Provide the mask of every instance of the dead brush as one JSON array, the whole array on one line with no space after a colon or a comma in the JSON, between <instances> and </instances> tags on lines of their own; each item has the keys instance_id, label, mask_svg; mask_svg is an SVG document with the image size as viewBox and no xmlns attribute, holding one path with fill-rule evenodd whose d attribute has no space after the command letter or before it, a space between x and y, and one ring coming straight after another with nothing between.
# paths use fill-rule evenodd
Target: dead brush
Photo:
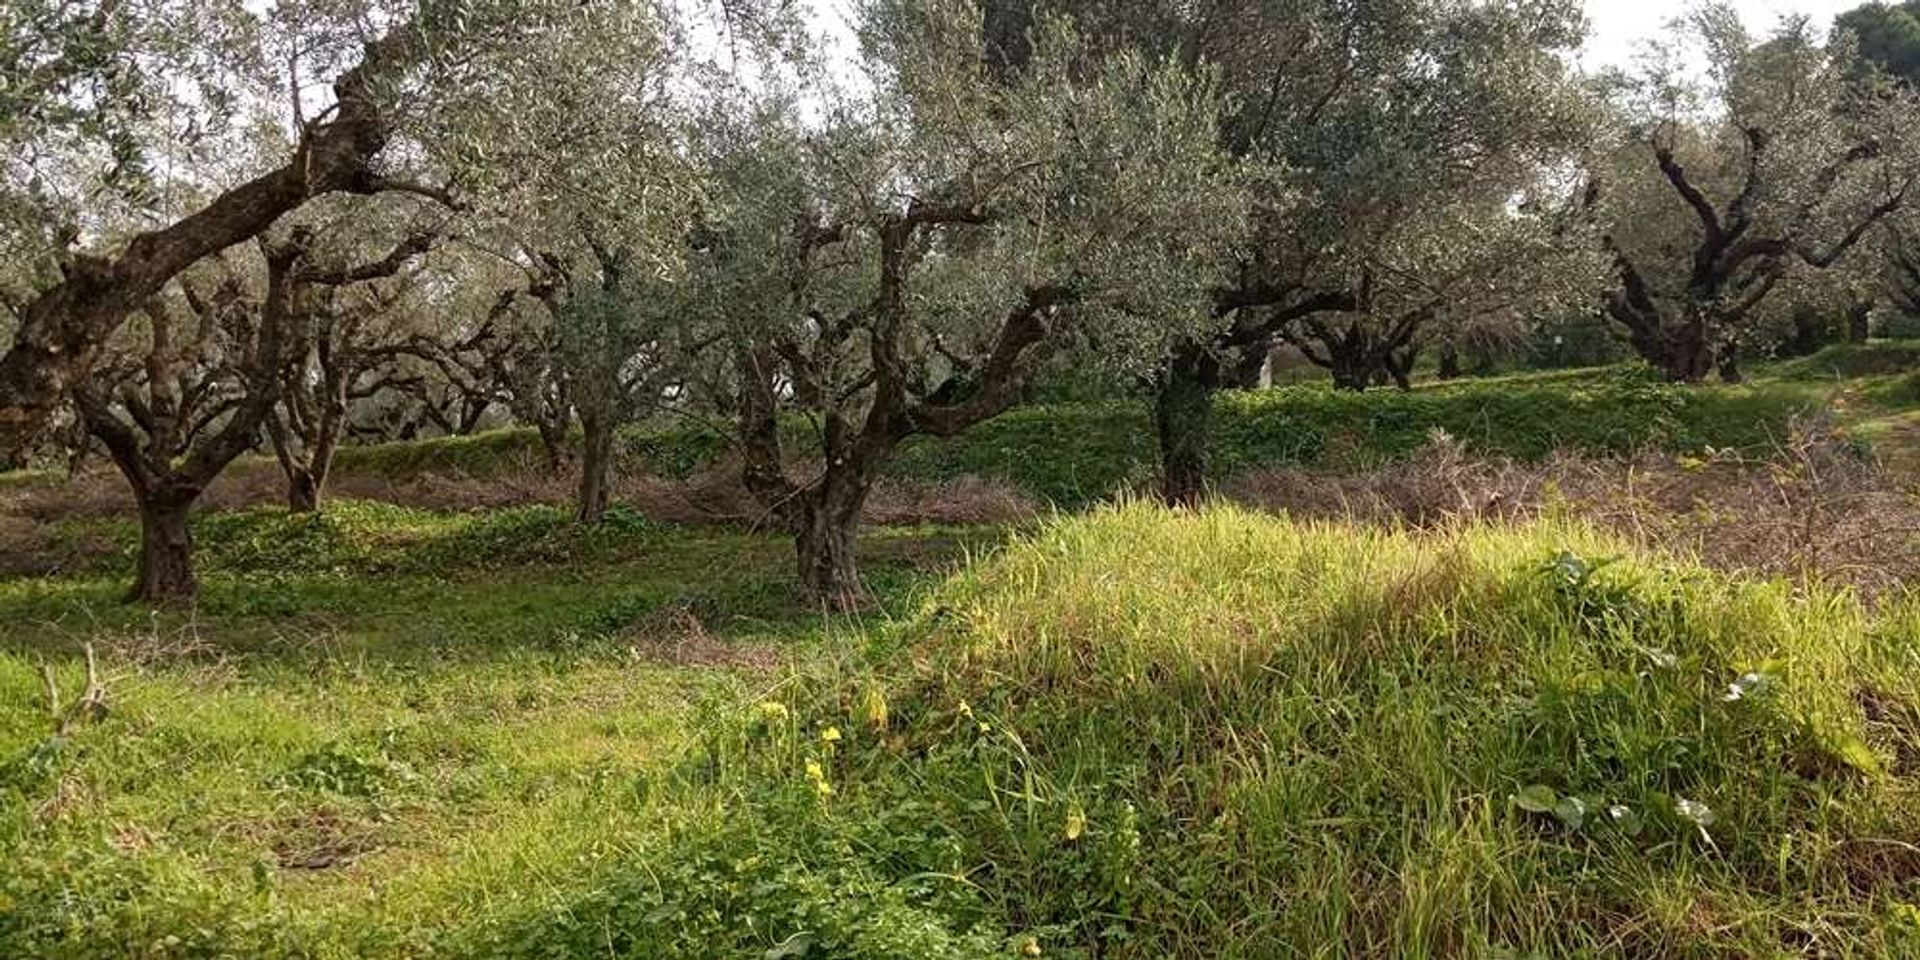
<instances>
[{"instance_id":1,"label":"dead brush","mask_svg":"<svg viewBox=\"0 0 1920 960\"><path fill-rule=\"evenodd\" d=\"M1548 477L1535 466L1498 458L1474 458L1459 440L1442 430L1433 430L1423 448L1405 462L1355 472L1338 472L1300 467L1274 468L1247 472L1228 479L1220 488L1220 494L1231 501L1297 516L1367 523L1402 523L1426 528L1459 518L1505 518L1520 515L1524 505L1538 498Z\"/></svg>"},{"instance_id":2,"label":"dead brush","mask_svg":"<svg viewBox=\"0 0 1920 960\"><path fill-rule=\"evenodd\" d=\"M730 667L758 671L771 670L779 664L780 658L774 650L765 646L737 643L712 634L696 613L692 603L682 600L661 606L636 621L625 632L629 653L635 660L684 666Z\"/></svg>"},{"instance_id":3,"label":"dead brush","mask_svg":"<svg viewBox=\"0 0 1920 960\"><path fill-rule=\"evenodd\" d=\"M1819 580L1857 588L1869 596L1909 588L1920 578L1920 504L1822 413L1794 418L1786 435L1763 455L1721 450L1690 458L1648 452L1628 457L1593 457L1563 453L1537 463L1467 456L1455 439L1437 432L1424 450L1402 463L1344 475L1297 468L1256 471L1230 479L1220 490L1224 497L1249 506L1306 517L1427 527L1450 521L1516 520L1554 514L1587 520L1644 546L1692 556L1713 567L1747 575Z\"/></svg>"},{"instance_id":4,"label":"dead brush","mask_svg":"<svg viewBox=\"0 0 1920 960\"><path fill-rule=\"evenodd\" d=\"M400 476L342 470L329 479L326 498L366 500L437 511L480 511L539 504L561 506L572 503L578 478L570 471L555 473L537 453L525 450L482 475L456 471L427 471ZM62 481L53 479L19 486L0 496L0 574L37 575L60 570L48 525L70 517L130 516L135 507L122 478L111 470L95 467ZM690 524L766 525L768 510L743 486L738 458L728 453L683 478L663 476L635 457L622 457L612 467L613 500L658 520ZM868 522L887 525L1000 523L1029 519L1038 512L1033 500L1006 481L966 476L935 482L889 478L877 483L864 512ZM244 461L235 464L209 488L196 509L219 512L285 503L284 479L272 462ZM807 464L795 467L795 482L810 480Z\"/></svg>"}]
</instances>

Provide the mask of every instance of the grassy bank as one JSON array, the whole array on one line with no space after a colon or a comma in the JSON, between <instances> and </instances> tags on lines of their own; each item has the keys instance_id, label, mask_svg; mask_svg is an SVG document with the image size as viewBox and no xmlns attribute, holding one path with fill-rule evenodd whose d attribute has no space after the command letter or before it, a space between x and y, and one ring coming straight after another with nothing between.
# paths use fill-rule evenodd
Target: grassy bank
<instances>
[{"instance_id":1,"label":"grassy bank","mask_svg":"<svg viewBox=\"0 0 1920 960\"><path fill-rule=\"evenodd\" d=\"M241 544L294 537L269 513L207 533L214 585L246 581L336 602L306 620L238 604L185 620L108 622L86 583L0 587L0 616L34 626L0 652L1 955L619 957L1356 956L1900 956L1919 950L1920 608L1894 603L1872 614L1844 595L1741 581L1638 557L1581 528L1553 524L1404 533L1284 522L1225 508L1190 516L1131 505L1062 521L1001 547L939 531L897 531L870 545L883 605L857 622L785 606L784 546L777 538L641 524L579 543L529 525L492 540L448 517L371 510L332 530L313 553L351 556L377 542L404 558L374 574L316 564L293 568ZM112 710L52 738L38 666L47 661L69 699L81 683L74 648L89 636L107 653Z\"/></svg>"}]
</instances>

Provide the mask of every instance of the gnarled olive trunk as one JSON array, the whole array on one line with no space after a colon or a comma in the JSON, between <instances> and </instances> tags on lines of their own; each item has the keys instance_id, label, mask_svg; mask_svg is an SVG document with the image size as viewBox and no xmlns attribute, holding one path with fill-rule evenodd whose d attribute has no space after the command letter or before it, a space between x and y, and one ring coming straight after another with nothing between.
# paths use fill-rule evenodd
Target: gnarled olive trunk
<instances>
[{"instance_id":1,"label":"gnarled olive trunk","mask_svg":"<svg viewBox=\"0 0 1920 960\"><path fill-rule=\"evenodd\" d=\"M1372 383L1377 371L1371 364L1350 364L1337 362L1329 369L1336 389L1355 392L1361 392L1367 389Z\"/></svg>"},{"instance_id":2,"label":"gnarled olive trunk","mask_svg":"<svg viewBox=\"0 0 1920 960\"><path fill-rule=\"evenodd\" d=\"M1847 340L1853 343L1865 343L1870 337L1871 302L1857 302L1850 306L1847 317Z\"/></svg>"},{"instance_id":3,"label":"gnarled olive trunk","mask_svg":"<svg viewBox=\"0 0 1920 960\"><path fill-rule=\"evenodd\" d=\"M139 505L141 524L141 545L135 582L128 596L129 601L169 605L189 602L197 595L197 582L192 569L192 543L188 523L188 513L194 498L191 494L170 492L142 495Z\"/></svg>"},{"instance_id":4,"label":"gnarled olive trunk","mask_svg":"<svg viewBox=\"0 0 1920 960\"><path fill-rule=\"evenodd\" d=\"M1634 346L1644 359L1658 370L1665 381L1675 383L1698 383L1713 372L1720 358L1719 352L1708 342L1705 325L1697 321L1663 327L1646 333L1636 332L1631 339Z\"/></svg>"},{"instance_id":5,"label":"gnarled olive trunk","mask_svg":"<svg viewBox=\"0 0 1920 960\"><path fill-rule=\"evenodd\" d=\"M547 472L552 475L557 476L564 473L571 458L566 443L566 422L542 419L535 422L545 459Z\"/></svg>"},{"instance_id":6,"label":"gnarled olive trunk","mask_svg":"<svg viewBox=\"0 0 1920 960\"><path fill-rule=\"evenodd\" d=\"M287 507L291 513L315 513L319 508L322 483L315 470L298 466L286 467L287 491Z\"/></svg>"},{"instance_id":7,"label":"gnarled olive trunk","mask_svg":"<svg viewBox=\"0 0 1920 960\"><path fill-rule=\"evenodd\" d=\"M584 523L596 523L604 518L609 502L609 476L614 437L613 418L583 410L581 414L582 436L582 450L581 469L577 491L577 521Z\"/></svg>"},{"instance_id":8,"label":"gnarled olive trunk","mask_svg":"<svg viewBox=\"0 0 1920 960\"><path fill-rule=\"evenodd\" d=\"M827 476L821 484L803 495L794 516L798 576L805 591L810 598L832 609L845 611L857 608L864 597L857 566L855 546L861 511L870 488L870 484L859 476Z\"/></svg>"},{"instance_id":9,"label":"gnarled olive trunk","mask_svg":"<svg viewBox=\"0 0 1920 960\"><path fill-rule=\"evenodd\" d=\"M270 420L267 431L286 482L286 504L291 513L311 513L319 510L344 420L342 415L318 425L318 436L299 437L294 427L277 419Z\"/></svg>"},{"instance_id":10,"label":"gnarled olive trunk","mask_svg":"<svg viewBox=\"0 0 1920 960\"><path fill-rule=\"evenodd\" d=\"M1412 388L1411 376L1419 351L1415 346L1398 353L1387 351L1382 358L1382 369L1398 389L1409 392Z\"/></svg>"},{"instance_id":11,"label":"gnarled olive trunk","mask_svg":"<svg viewBox=\"0 0 1920 960\"><path fill-rule=\"evenodd\" d=\"M1735 384L1742 382L1744 378L1739 368L1738 348L1731 344L1726 344L1718 352L1715 366L1719 377L1724 383Z\"/></svg>"},{"instance_id":12,"label":"gnarled olive trunk","mask_svg":"<svg viewBox=\"0 0 1920 960\"><path fill-rule=\"evenodd\" d=\"M1205 495L1207 481L1212 399L1217 379L1217 366L1202 350L1188 349L1176 355L1162 372L1155 395L1155 416L1162 472L1162 499L1171 506L1191 506L1197 504Z\"/></svg>"}]
</instances>

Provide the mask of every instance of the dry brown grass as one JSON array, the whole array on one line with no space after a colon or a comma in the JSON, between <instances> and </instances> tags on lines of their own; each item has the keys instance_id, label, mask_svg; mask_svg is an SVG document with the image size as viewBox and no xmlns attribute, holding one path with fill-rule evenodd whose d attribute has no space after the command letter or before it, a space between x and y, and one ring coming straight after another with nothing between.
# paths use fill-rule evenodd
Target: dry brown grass
<instances>
[{"instance_id":1,"label":"dry brown grass","mask_svg":"<svg viewBox=\"0 0 1920 960\"><path fill-rule=\"evenodd\" d=\"M331 478L326 495L330 498L368 500L439 511L485 510L532 504L567 505L575 493L575 477L550 472L530 457L481 477L458 473L423 473L402 478L346 472ZM123 479L111 469L96 467L69 477L19 484L0 493L0 574L14 572L2 564L43 545L49 535L42 525L71 517L128 516L135 506ZM613 472L613 499L649 516L672 522L757 524L767 512L740 482L738 464L724 459L686 479L670 479L647 472L641 464L619 464ZM883 479L868 498L866 520L883 525L1000 523L1030 518L1037 510L1033 500L1005 482L969 477L938 483ZM222 511L284 503L284 481L274 463L254 460L235 464L209 487L198 505L203 510ZM796 482L807 479L805 466L795 470Z\"/></svg>"},{"instance_id":2,"label":"dry brown grass","mask_svg":"<svg viewBox=\"0 0 1920 960\"><path fill-rule=\"evenodd\" d=\"M1624 459L1561 455L1536 463L1469 457L1459 443L1441 433L1409 460L1369 471L1337 473L1305 468L1278 468L1243 473L1222 483L1219 494L1241 504L1308 517L1426 526L1459 520L1509 520L1556 514L1583 517L1649 547L1685 554L1722 569L1760 576L1811 576L1873 592L1912 586L1920 577L1920 489L1903 489L1894 473L1854 452L1826 420L1807 419L1769 457L1752 458L1724 452L1693 460L1652 453ZM131 514L133 504L119 475L97 468L70 478L15 486L0 493L0 577L56 573L75 560L122 548L56 536L52 524L63 518ZM535 457L482 477L436 472L401 478L342 472L330 486L330 497L372 500L441 511L483 510L530 504L568 504L573 494L573 477L549 473ZM667 522L766 526L767 512L739 481L738 463L724 459L686 479L664 478L631 463L615 467L614 500ZM1038 512L1033 500L1005 482L963 478L941 484L887 479L877 486L866 507L867 522L884 525L1009 523L1030 519ZM256 460L236 464L206 493L203 509L224 510L282 502L282 479L274 463Z\"/></svg>"},{"instance_id":3,"label":"dry brown grass","mask_svg":"<svg viewBox=\"0 0 1920 960\"><path fill-rule=\"evenodd\" d=\"M1293 468L1254 471L1224 482L1219 495L1249 506L1308 517L1429 526L1459 520L1510 520L1552 515L1584 518L1651 548L1688 555L1714 567L1748 575L1812 577L1874 593L1912 586L1920 579L1920 491L1902 489L1896 477L1850 448L1823 420L1806 420L1767 458L1750 458L1723 451L1697 460L1657 454L1618 459L1560 455L1539 463L1469 458L1454 439L1438 434L1418 457L1377 470L1340 474Z\"/></svg>"},{"instance_id":4,"label":"dry brown grass","mask_svg":"<svg viewBox=\"0 0 1920 960\"><path fill-rule=\"evenodd\" d=\"M630 654L635 660L684 666L730 667L754 671L770 671L781 663L778 651L768 645L737 642L720 637L710 632L688 603L669 603L651 612L629 627L625 633Z\"/></svg>"}]
</instances>

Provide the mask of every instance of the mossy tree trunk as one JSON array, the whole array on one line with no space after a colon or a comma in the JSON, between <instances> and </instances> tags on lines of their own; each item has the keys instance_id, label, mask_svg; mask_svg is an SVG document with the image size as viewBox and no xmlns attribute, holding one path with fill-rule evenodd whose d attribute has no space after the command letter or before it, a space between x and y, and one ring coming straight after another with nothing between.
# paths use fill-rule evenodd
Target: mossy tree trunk
<instances>
[{"instance_id":1,"label":"mossy tree trunk","mask_svg":"<svg viewBox=\"0 0 1920 960\"><path fill-rule=\"evenodd\" d=\"M576 518L581 523L597 523L604 519L609 503L609 479L615 436L613 418L598 410L583 408L581 412L582 442L581 467L577 491Z\"/></svg>"},{"instance_id":2,"label":"mossy tree trunk","mask_svg":"<svg viewBox=\"0 0 1920 960\"><path fill-rule=\"evenodd\" d=\"M1218 363L1200 347L1188 346L1164 366L1155 393L1155 419L1162 471L1162 499L1171 506L1191 506L1200 502L1206 491L1213 393L1218 387L1220 369Z\"/></svg>"}]
</instances>

